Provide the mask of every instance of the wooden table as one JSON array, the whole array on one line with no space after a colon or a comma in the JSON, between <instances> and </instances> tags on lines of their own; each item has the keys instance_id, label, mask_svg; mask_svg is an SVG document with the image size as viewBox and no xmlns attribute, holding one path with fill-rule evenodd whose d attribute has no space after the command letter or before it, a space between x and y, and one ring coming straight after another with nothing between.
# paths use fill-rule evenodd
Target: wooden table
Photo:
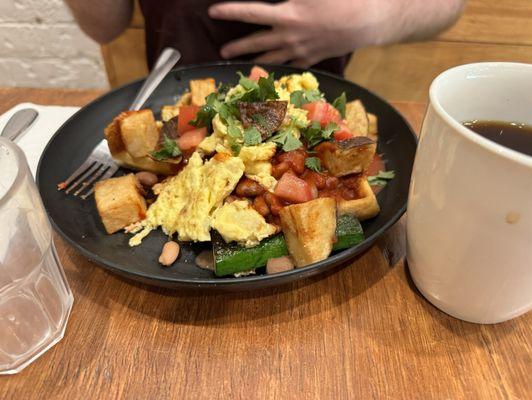
<instances>
[{"instance_id":1,"label":"wooden table","mask_svg":"<svg viewBox=\"0 0 532 400\"><path fill-rule=\"evenodd\" d=\"M404 250L404 225L401 221L376 245L349 266L339 271L276 289L243 293L213 295L186 293L131 283L106 272L77 254L57 236L56 244L76 300L64 339L32 365L16 376L0 377L0 399L66 398L101 399L114 398L141 399L189 398L272 399L366 399L371 398L442 399L532 398L532 313L515 320L492 326L481 326L459 321L439 311L424 299L414 287L403 262ZM0 89L0 113L19 102L30 101L45 104L82 105L96 96L99 92L25 89ZM418 130L425 105L416 103L395 103Z\"/></svg>"}]
</instances>

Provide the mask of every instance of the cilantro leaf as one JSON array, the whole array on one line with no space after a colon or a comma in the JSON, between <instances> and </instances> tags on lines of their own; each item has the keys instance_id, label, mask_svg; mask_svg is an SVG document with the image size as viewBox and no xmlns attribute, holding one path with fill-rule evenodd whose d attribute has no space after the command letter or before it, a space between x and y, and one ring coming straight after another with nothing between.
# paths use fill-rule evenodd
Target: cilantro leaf
<instances>
[{"instance_id":1,"label":"cilantro leaf","mask_svg":"<svg viewBox=\"0 0 532 400\"><path fill-rule=\"evenodd\" d=\"M280 131L275 135L268 140L274 142L282 147L282 150L286 152L290 151L295 150L301 147L302 145L301 141L295 137L290 128L285 128Z\"/></svg>"},{"instance_id":2,"label":"cilantro leaf","mask_svg":"<svg viewBox=\"0 0 532 400\"><path fill-rule=\"evenodd\" d=\"M393 179L395 177L395 173L394 170L384 171L380 170L377 175L367 177L368 182L370 185L381 186L385 186L389 180Z\"/></svg>"},{"instance_id":3,"label":"cilantro leaf","mask_svg":"<svg viewBox=\"0 0 532 400\"><path fill-rule=\"evenodd\" d=\"M246 146L250 146L257 145L261 143L262 139L260 132L253 126L248 127L244 132L244 143Z\"/></svg>"},{"instance_id":4,"label":"cilantro leaf","mask_svg":"<svg viewBox=\"0 0 532 400\"><path fill-rule=\"evenodd\" d=\"M340 113L342 118L345 118L346 102L346 96L345 92L341 92L343 93L333 101L332 104Z\"/></svg>"},{"instance_id":5,"label":"cilantro leaf","mask_svg":"<svg viewBox=\"0 0 532 400\"><path fill-rule=\"evenodd\" d=\"M232 103L238 101L245 102L259 102L269 100L277 100L279 97L275 89L274 80L274 75L270 74L268 78L260 77L258 83L246 77L240 72L238 72L240 78L239 83L245 91L244 93L231 99Z\"/></svg>"},{"instance_id":6,"label":"cilantro leaf","mask_svg":"<svg viewBox=\"0 0 532 400\"><path fill-rule=\"evenodd\" d=\"M260 77L258 82L260 97L261 101L272 100L276 100L280 98L276 91L274 83L274 73L269 73L268 78Z\"/></svg>"},{"instance_id":7,"label":"cilantro leaf","mask_svg":"<svg viewBox=\"0 0 532 400\"><path fill-rule=\"evenodd\" d=\"M318 122L314 121L304 130L302 132L303 136L307 143L308 148L313 148L318 144L324 141L329 140L333 132L338 129L338 125L332 122L326 126L323 130Z\"/></svg>"},{"instance_id":8,"label":"cilantro leaf","mask_svg":"<svg viewBox=\"0 0 532 400\"><path fill-rule=\"evenodd\" d=\"M153 158L159 161L162 161L170 158L174 158L181 155L181 151L176 141L171 139L165 134L163 140L162 146L159 151L154 151L150 153Z\"/></svg>"},{"instance_id":9,"label":"cilantro leaf","mask_svg":"<svg viewBox=\"0 0 532 400\"><path fill-rule=\"evenodd\" d=\"M316 172L321 172L321 162L319 158L315 157L309 157L305 159L305 166L309 169Z\"/></svg>"},{"instance_id":10,"label":"cilantro leaf","mask_svg":"<svg viewBox=\"0 0 532 400\"><path fill-rule=\"evenodd\" d=\"M228 125L227 130L228 136L234 139L241 139L242 137L242 133L240 129L235 125L231 123L231 124Z\"/></svg>"},{"instance_id":11,"label":"cilantro leaf","mask_svg":"<svg viewBox=\"0 0 532 400\"><path fill-rule=\"evenodd\" d=\"M222 103L219 99L217 93L211 93L205 98L206 104L202 106L196 115L196 118L189 122L189 124L199 128L200 127L208 127L212 122L212 120L216 114L218 109Z\"/></svg>"},{"instance_id":12,"label":"cilantro leaf","mask_svg":"<svg viewBox=\"0 0 532 400\"><path fill-rule=\"evenodd\" d=\"M291 93L290 98L290 103L299 108L303 105L312 102L322 100L323 98L322 94L318 90L312 89L314 90L297 90Z\"/></svg>"}]
</instances>

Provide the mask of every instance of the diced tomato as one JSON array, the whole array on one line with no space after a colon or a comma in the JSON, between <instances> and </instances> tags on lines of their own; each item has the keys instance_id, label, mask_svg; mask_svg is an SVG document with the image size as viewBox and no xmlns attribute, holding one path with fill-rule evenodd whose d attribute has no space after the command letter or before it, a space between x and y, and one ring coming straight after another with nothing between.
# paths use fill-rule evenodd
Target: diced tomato
<instances>
[{"instance_id":1,"label":"diced tomato","mask_svg":"<svg viewBox=\"0 0 532 400\"><path fill-rule=\"evenodd\" d=\"M342 120L339 111L335 107L328 103L324 101L316 101L302 105L301 109L302 108L308 111L307 117L312 121L319 122L322 127L324 127L331 122L335 123L340 124Z\"/></svg>"},{"instance_id":2,"label":"diced tomato","mask_svg":"<svg viewBox=\"0 0 532 400\"><path fill-rule=\"evenodd\" d=\"M302 203L314 199L311 186L304 180L299 178L290 172L287 172L281 177L276 186L274 191L275 195L282 199L292 203Z\"/></svg>"},{"instance_id":3,"label":"diced tomato","mask_svg":"<svg viewBox=\"0 0 532 400\"><path fill-rule=\"evenodd\" d=\"M301 175L305 169L305 162L307 155L305 151L301 150L295 150L283 153L282 153L277 157L280 163L286 162L290 167L297 175Z\"/></svg>"},{"instance_id":4,"label":"diced tomato","mask_svg":"<svg viewBox=\"0 0 532 400\"><path fill-rule=\"evenodd\" d=\"M349 139L354 137L352 133L349 130L349 129L346 124L340 122L339 129L334 132L333 136L336 141L340 141Z\"/></svg>"},{"instance_id":5,"label":"diced tomato","mask_svg":"<svg viewBox=\"0 0 532 400\"><path fill-rule=\"evenodd\" d=\"M192 105L179 106L178 127L178 135L182 135L183 133L197 129L197 128L189 123L196 118L197 113L201 107Z\"/></svg>"},{"instance_id":6,"label":"diced tomato","mask_svg":"<svg viewBox=\"0 0 532 400\"><path fill-rule=\"evenodd\" d=\"M185 132L176 140L180 149L184 151L191 149L198 146L201 141L206 137L207 131L207 127L202 127L204 128L200 128Z\"/></svg>"},{"instance_id":7,"label":"diced tomato","mask_svg":"<svg viewBox=\"0 0 532 400\"><path fill-rule=\"evenodd\" d=\"M249 79L258 82L259 78L262 77L264 78L268 78L269 74L266 70L259 66L256 65L252 67L252 68L249 75Z\"/></svg>"}]
</instances>

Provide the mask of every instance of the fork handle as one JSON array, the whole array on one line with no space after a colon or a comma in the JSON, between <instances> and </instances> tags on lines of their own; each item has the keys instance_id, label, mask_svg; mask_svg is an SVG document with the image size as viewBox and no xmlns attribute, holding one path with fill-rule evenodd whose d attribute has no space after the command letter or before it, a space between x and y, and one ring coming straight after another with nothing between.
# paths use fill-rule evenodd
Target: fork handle
<instances>
[{"instance_id":1,"label":"fork handle","mask_svg":"<svg viewBox=\"0 0 532 400\"><path fill-rule=\"evenodd\" d=\"M172 68L179 60L182 56L178 50L171 48L165 48L161 53L156 62L154 67L144 82L136 97L130 106L130 110L137 111L143 106L145 102Z\"/></svg>"}]
</instances>

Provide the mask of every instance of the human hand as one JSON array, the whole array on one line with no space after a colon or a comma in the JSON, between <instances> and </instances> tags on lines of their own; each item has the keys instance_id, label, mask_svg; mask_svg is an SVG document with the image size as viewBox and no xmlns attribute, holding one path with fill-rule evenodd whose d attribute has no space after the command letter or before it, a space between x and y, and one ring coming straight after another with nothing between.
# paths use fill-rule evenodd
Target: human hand
<instances>
[{"instance_id":1,"label":"human hand","mask_svg":"<svg viewBox=\"0 0 532 400\"><path fill-rule=\"evenodd\" d=\"M290 62L293 66L308 67L325 59L346 54L359 47L371 44L378 44L386 40L385 32L378 30L389 14L389 0L336 0L332 1L312 0L289 0L282 3L274 4L262 2L230 2L215 4L208 9L211 18L244 22L271 26L271 30L260 31L228 43L221 48L222 58L232 58L251 53L263 53L255 61L265 63L283 63ZM377 14L376 9L377 4L379 9Z\"/></svg>"}]
</instances>

